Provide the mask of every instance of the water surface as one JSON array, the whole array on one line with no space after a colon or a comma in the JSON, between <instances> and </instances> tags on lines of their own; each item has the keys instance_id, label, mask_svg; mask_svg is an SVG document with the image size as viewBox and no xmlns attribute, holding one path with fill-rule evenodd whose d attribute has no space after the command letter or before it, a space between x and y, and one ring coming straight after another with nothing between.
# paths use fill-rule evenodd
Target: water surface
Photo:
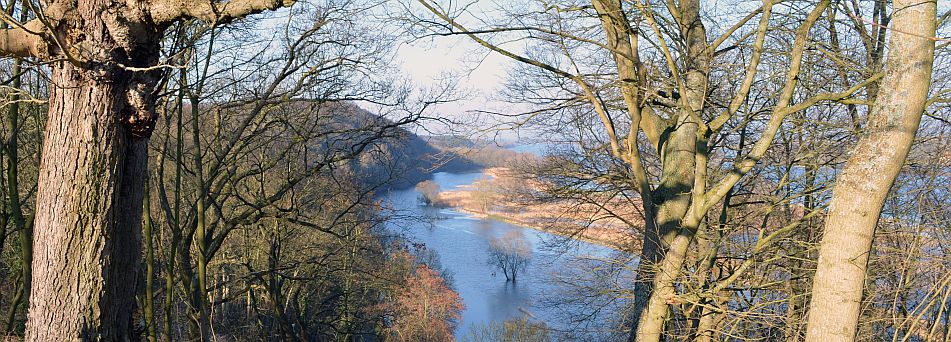
<instances>
[{"instance_id":1,"label":"water surface","mask_svg":"<svg viewBox=\"0 0 951 342\"><path fill-rule=\"evenodd\" d=\"M567 242L562 238L548 233L491 219L480 218L449 208L424 207L418 200L418 193L411 189L390 192L385 198L394 208L410 214L408 219L396 220L393 224L395 230L403 232L410 239L424 244L439 255L442 266L451 273L454 287L461 296L466 307L456 335L463 335L473 326L483 325L492 321L501 321L526 315L553 327L559 327L556 310L547 303L561 291L573 291L558 284L553 278L568 272L578 258L595 260L609 257L614 251L606 247L577 241ZM508 282L500 270L488 264L490 240L508 234L522 235L531 247L532 258L525 272L519 275L517 283ZM445 191L455 189L461 185L470 184L481 177L481 173L454 174L450 173L436 173L433 180ZM560 247L551 248L556 242Z\"/></svg>"}]
</instances>

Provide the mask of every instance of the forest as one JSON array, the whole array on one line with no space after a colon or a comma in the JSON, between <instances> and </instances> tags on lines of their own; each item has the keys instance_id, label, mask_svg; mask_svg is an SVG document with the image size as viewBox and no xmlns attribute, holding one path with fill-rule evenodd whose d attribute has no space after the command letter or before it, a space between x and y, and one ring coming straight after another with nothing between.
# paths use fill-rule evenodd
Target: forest
<instances>
[{"instance_id":1,"label":"forest","mask_svg":"<svg viewBox=\"0 0 951 342\"><path fill-rule=\"evenodd\" d=\"M951 342L951 69L951 1L929 0L5 0L0 5L0 338L5 341L810 341ZM407 73L405 64L464 66L425 81ZM482 65L496 63L501 74L487 93L474 91L468 81L494 73ZM407 47L432 49L407 61Z\"/></svg>"}]
</instances>

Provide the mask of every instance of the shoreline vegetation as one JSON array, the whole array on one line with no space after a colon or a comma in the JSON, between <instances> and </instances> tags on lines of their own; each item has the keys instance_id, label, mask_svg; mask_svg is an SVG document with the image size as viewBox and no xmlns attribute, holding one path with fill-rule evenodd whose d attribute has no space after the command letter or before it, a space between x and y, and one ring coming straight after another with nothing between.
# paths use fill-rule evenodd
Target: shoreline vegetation
<instances>
[{"instance_id":1,"label":"shoreline vegetation","mask_svg":"<svg viewBox=\"0 0 951 342\"><path fill-rule=\"evenodd\" d=\"M523 177L506 167L492 167L481 170L484 176L472 184L460 186L457 190L437 191L423 183L416 188L421 192L424 201L434 205L449 207L474 216L496 220L618 250L629 251L634 236L640 235L631 226L643 227L643 221L639 213L630 210L631 206L612 199L580 201L572 199L540 200L530 199L538 196L522 196L527 192L538 193L543 191L544 185L537 181Z\"/></svg>"}]
</instances>

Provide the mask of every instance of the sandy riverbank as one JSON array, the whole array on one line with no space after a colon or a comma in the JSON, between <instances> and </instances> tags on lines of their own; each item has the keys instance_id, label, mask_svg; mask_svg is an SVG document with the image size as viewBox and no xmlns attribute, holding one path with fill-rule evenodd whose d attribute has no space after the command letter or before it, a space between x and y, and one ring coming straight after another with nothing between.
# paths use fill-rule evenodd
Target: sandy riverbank
<instances>
[{"instance_id":1,"label":"sandy riverbank","mask_svg":"<svg viewBox=\"0 0 951 342\"><path fill-rule=\"evenodd\" d=\"M628 250L639 233L631 226L642 227L643 221L636 209L640 204L618 199L600 198L590 195L583 199L566 199L548 200L526 199L525 193L541 191L544 185L530 179L525 179L505 168L491 168L483 171L486 176L472 184L464 186L457 190L439 192L438 202L476 216L487 217L584 241L614 248Z\"/></svg>"}]
</instances>

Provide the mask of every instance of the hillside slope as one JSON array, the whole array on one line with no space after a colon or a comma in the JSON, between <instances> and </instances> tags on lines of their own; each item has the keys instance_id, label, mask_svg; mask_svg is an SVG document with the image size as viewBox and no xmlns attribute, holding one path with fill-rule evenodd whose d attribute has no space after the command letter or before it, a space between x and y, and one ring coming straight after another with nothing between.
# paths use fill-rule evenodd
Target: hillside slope
<instances>
[{"instance_id":1,"label":"hillside slope","mask_svg":"<svg viewBox=\"0 0 951 342\"><path fill-rule=\"evenodd\" d=\"M327 149L336 140L369 139L372 135L383 132L384 138L378 139L357 158L347 161L346 166L358 180L379 190L407 188L431 177L433 172L475 172L486 166L454 151L430 144L427 140L410 131L417 123L395 123L391 120L383 118L352 103L337 103L331 108L334 123L341 132L352 132L348 134L341 134L333 138L328 138Z\"/></svg>"}]
</instances>

